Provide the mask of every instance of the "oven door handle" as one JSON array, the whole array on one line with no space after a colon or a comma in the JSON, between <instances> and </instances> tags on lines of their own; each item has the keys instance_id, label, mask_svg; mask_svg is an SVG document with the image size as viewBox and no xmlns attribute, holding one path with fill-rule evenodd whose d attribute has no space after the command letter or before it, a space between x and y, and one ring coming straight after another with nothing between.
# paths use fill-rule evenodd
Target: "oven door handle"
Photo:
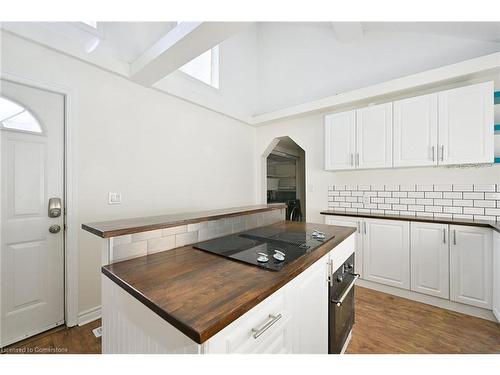
<instances>
[{"instance_id":1,"label":"oven door handle","mask_svg":"<svg viewBox=\"0 0 500 375\"><path fill-rule=\"evenodd\" d=\"M341 297L337 300L332 299L331 302L337 305L337 307L340 307L342 304L344 300L354 285L356 281L360 276L359 274L353 274L354 278L344 292Z\"/></svg>"}]
</instances>

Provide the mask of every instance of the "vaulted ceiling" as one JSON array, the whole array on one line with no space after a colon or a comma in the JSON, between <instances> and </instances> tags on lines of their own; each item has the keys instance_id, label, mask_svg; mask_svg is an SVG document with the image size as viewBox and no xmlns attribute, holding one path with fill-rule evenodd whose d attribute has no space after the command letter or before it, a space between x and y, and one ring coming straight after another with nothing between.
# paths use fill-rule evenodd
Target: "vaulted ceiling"
<instances>
[{"instance_id":1,"label":"vaulted ceiling","mask_svg":"<svg viewBox=\"0 0 500 375\"><path fill-rule=\"evenodd\" d=\"M98 22L96 29L82 23L48 22L43 23L10 22L1 24L3 30L26 38L143 84L243 120L267 113L431 69L500 51L500 23L398 22L314 22L205 23L149 22ZM220 44L220 91L191 80L177 72L177 68L216 44Z\"/></svg>"}]
</instances>

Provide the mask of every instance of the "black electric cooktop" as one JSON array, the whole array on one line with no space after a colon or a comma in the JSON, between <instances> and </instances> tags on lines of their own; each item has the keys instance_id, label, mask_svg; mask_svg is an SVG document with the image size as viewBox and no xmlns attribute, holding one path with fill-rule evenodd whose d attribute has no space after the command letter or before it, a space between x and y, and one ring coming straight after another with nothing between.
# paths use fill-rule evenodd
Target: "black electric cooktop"
<instances>
[{"instance_id":1,"label":"black electric cooktop","mask_svg":"<svg viewBox=\"0 0 500 375\"><path fill-rule=\"evenodd\" d=\"M270 270L278 271L288 264L305 254L312 251L326 241L335 236L316 231L308 233L304 231L293 231L277 228L273 226L266 226L239 233L194 244L193 247L235 260Z\"/></svg>"}]
</instances>

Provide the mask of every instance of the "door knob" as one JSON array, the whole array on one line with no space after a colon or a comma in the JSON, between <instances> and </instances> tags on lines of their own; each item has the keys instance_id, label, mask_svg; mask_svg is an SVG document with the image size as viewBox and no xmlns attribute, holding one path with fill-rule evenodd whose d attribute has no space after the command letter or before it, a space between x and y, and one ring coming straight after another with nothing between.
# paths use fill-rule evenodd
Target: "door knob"
<instances>
[{"instance_id":1,"label":"door knob","mask_svg":"<svg viewBox=\"0 0 500 375\"><path fill-rule=\"evenodd\" d=\"M55 225L51 225L49 228L49 232L54 234L60 232L61 228L61 226L56 224Z\"/></svg>"}]
</instances>

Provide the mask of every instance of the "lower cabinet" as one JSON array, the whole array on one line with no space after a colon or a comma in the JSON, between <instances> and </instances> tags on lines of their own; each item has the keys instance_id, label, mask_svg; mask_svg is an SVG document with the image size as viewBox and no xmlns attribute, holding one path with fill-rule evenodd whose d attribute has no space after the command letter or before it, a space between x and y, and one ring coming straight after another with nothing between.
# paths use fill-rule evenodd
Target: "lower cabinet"
<instances>
[{"instance_id":1,"label":"lower cabinet","mask_svg":"<svg viewBox=\"0 0 500 375\"><path fill-rule=\"evenodd\" d=\"M418 222L412 222L411 225L411 290L417 292L447 299L449 298L449 249L448 228L448 224L441 224Z\"/></svg>"},{"instance_id":2,"label":"lower cabinet","mask_svg":"<svg viewBox=\"0 0 500 375\"><path fill-rule=\"evenodd\" d=\"M363 279L445 299L460 303L491 310L500 322L500 233L495 232L493 242L493 230L485 227L452 225L435 223L378 219L339 215L341 216L326 216L326 224L350 226L356 227L357 253L362 254L362 271L356 271L363 274Z\"/></svg>"},{"instance_id":3,"label":"lower cabinet","mask_svg":"<svg viewBox=\"0 0 500 375\"><path fill-rule=\"evenodd\" d=\"M328 354L328 311L329 305L328 296L328 278L329 270L335 270L344 263L355 250L354 236L350 236L334 248L330 253L325 255L287 284L215 335L202 345L202 352L207 353L286 353L309 354Z\"/></svg>"},{"instance_id":4,"label":"lower cabinet","mask_svg":"<svg viewBox=\"0 0 500 375\"><path fill-rule=\"evenodd\" d=\"M287 303L293 315L294 334L293 341L293 353L327 354L328 350L328 293L327 270L329 256L327 255L317 262L309 269L291 281L287 288Z\"/></svg>"},{"instance_id":5,"label":"lower cabinet","mask_svg":"<svg viewBox=\"0 0 500 375\"><path fill-rule=\"evenodd\" d=\"M409 222L393 220L365 219L363 223L363 267L364 279L400 288L406 289L410 289L410 260L409 237Z\"/></svg>"},{"instance_id":6,"label":"lower cabinet","mask_svg":"<svg viewBox=\"0 0 500 375\"><path fill-rule=\"evenodd\" d=\"M352 227L356 228L355 237L356 244L355 259L355 272L359 274L363 279L363 239L361 230L363 226L363 219L358 217L346 217L344 216L340 217L326 216L325 224L344 226Z\"/></svg>"},{"instance_id":7,"label":"lower cabinet","mask_svg":"<svg viewBox=\"0 0 500 375\"><path fill-rule=\"evenodd\" d=\"M292 314L285 304L286 299L284 290L280 289L272 295L209 340L205 347L207 353L262 353L266 354L279 353L292 353L293 337Z\"/></svg>"},{"instance_id":8,"label":"lower cabinet","mask_svg":"<svg viewBox=\"0 0 500 375\"><path fill-rule=\"evenodd\" d=\"M500 321L500 233L494 231L493 262L493 305L492 309L494 314L498 321Z\"/></svg>"},{"instance_id":9,"label":"lower cabinet","mask_svg":"<svg viewBox=\"0 0 500 375\"><path fill-rule=\"evenodd\" d=\"M450 300L488 309L492 308L492 239L492 230L487 228L450 225Z\"/></svg>"}]
</instances>

